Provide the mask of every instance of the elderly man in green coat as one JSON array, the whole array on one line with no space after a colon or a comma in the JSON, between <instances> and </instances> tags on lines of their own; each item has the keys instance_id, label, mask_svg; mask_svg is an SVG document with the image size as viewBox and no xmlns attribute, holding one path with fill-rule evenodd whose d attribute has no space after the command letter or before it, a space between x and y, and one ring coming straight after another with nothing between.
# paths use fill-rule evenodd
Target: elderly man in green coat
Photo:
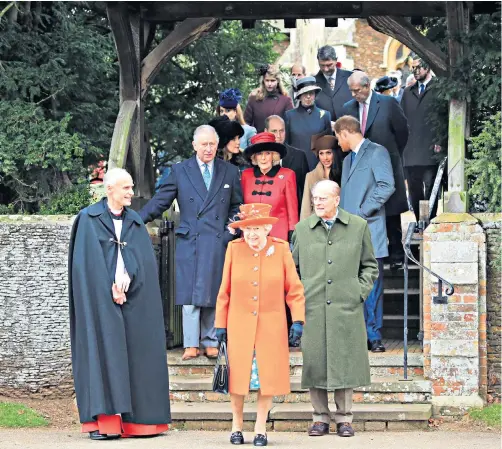
<instances>
[{"instance_id":1,"label":"elderly man in green coat","mask_svg":"<svg viewBox=\"0 0 502 449\"><path fill-rule=\"evenodd\" d=\"M335 390L337 435L345 437L353 436L352 419L352 400L353 388L371 384L363 303L368 296L378 275L378 265L374 255L368 224L364 219L349 213L338 207L340 200L340 187L334 181L322 180L313 187L313 198L315 214L299 222L296 226L292 241L293 245L293 254L305 291L306 305L306 318L302 342L303 364L302 387L310 390L311 401L314 409L313 424L308 430L309 436L321 436L329 433L330 413L328 406L328 390Z\"/></svg>"}]
</instances>

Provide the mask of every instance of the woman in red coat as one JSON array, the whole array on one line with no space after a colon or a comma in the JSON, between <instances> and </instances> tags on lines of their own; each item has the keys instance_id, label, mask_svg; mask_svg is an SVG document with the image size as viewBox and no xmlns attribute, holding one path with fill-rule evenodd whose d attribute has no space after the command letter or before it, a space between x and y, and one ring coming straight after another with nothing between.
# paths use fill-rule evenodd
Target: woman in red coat
<instances>
[{"instance_id":1,"label":"woman in red coat","mask_svg":"<svg viewBox=\"0 0 502 449\"><path fill-rule=\"evenodd\" d=\"M298 215L298 201L296 191L296 176L294 171L280 166L280 161L285 155L287 151L284 145L276 142L274 134L265 132L256 135L251 138L252 145L247 148L244 153L255 167L243 170L241 181L244 203L264 203L272 206L270 216L280 219L271 231L270 236L290 241L295 226L299 220Z\"/></svg>"}]
</instances>

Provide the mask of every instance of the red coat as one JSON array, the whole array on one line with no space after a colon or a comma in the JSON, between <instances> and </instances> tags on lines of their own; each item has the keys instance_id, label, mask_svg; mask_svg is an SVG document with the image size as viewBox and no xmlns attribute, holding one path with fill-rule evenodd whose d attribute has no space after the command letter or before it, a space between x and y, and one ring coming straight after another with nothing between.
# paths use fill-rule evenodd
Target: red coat
<instances>
[{"instance_id":1,"label":"red coat","mask_svg":"<svg viewBox=\"0 0 502 449\"><path fill-rule=\"evenodd\" d=\"M299 222L298 211L298 204L296 180L296 175L292 170L278 166L274 166L265 176L261 173L258 167L247 169L242 172L241 182L244 204L257 203L261 203L270 204L272 207L270 215L279 219L270 232L270 236L279 238L284 240L288 240L288 231L293 231L295 226Z\"/></svg>"}]
</instances>

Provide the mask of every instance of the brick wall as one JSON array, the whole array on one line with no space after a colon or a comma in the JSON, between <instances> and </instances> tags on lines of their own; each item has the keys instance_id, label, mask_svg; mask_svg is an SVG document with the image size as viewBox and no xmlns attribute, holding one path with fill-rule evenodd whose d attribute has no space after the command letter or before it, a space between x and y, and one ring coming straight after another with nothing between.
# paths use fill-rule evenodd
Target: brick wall
<instances>
[{"instance_id":1,"label":"brick wall","mask_svg":"<svg viewBox=\"0 0 502 449\"><path fill-rule=\"evenodd\" d=\"M372 29L365 20L360 19L356 21L356 31L354 34L354 42L358 47L347 47L347 56L354 61L354 67L366 71L371 78L378 78L386 74L386 69L380 67L383 62L384 47L389 37Z\"/></svg>"}]
</instances>

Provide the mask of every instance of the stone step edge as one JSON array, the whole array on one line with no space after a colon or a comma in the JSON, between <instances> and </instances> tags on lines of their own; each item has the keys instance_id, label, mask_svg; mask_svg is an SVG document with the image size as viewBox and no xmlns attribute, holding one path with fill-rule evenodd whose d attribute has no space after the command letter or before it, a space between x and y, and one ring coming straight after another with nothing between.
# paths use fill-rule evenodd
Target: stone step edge
<instances>
[{"instance_id":1,"label":"stone step edge","mask_svg":"<svg viewBox=\"0 0 502 449\"><path fill-rule=\"evenodd\" d=\"M367 404L355 403L352 409L355 421L428 421L432 414L432 404ZM174 421L227 421L232 419L230 403L182 403L172 402L171 407L171 416ZM278 403L273 405L268 418L273 421L311 421L313 409L311 404L305 403ZM253 421L256 417L256 403L246 403L244 407L244 421ZM331 413L334 421L335 413L334 409Z\"/></svg>"},{"instance_id":2,"label":"stone step edge","mask_svg":"<svg viewBox=\"0 0 502 449\"><path fill-rule=\"evenodd\" d=\"M378 353L380 354L369 354L369 361L370 367L388 367L403 368L403 354ZM181 360L182 352L178 350L175 354L167 354L167 362L169 366L182 366L186 367L209 366L214 366L215 362L216 361L208 359L202 355L195 359L184 361ZM408 353L408 367L423 367L423 353ZM303 358L301 352L290 352L290 367L303 365Z\"/></svg>"},{"instance_id":3,"label":"stone step edge","mask_svg":"<svg viewBox=\"0 0 502 449\"><path fill-rule=\"evenodd\" d=\"M406 381L402 380L384 379L373 378L370 386L354 388L354 391L359 392L384 393L432 393L432 386L431 382L422 378L412 378ZM212 391L212 385L213 377L208 375L197 377L193 376L170 376L170 390L175 391ZM300 392L308 392L308 389L301 389L301 376L290 376L291 393Z\"/></svg>"}]
</instances>

